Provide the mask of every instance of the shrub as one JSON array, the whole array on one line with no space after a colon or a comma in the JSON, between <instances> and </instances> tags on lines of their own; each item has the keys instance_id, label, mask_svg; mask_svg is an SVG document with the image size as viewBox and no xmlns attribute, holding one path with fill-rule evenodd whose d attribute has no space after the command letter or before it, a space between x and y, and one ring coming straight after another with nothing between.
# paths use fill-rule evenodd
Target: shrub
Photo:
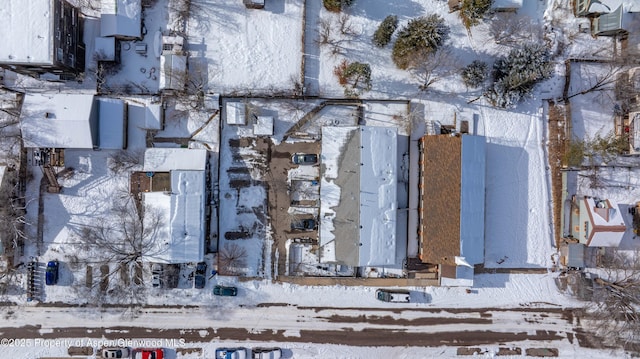
<instances>
[{"instance_id":1,"label":"shrub","mask_svg":"<svg viewBox=\"0 0 640 359\"><path fill-rule=\"evenodd\" d=\"M461 74L463 82L467 87L475 88L480 87L481 84L486 80L488 72L488 66L484 61L475 60L470 64L463 68Z\"/></svg>"},{"instance_id":2,"label":"shrub","mask_svg":"<svg viewBox=\"0 0 640 359\"><path fill-rule=\"evenodd\" d=\"M325 8L329 11L334 12L341 12L343 6L350 6L353 4L354 0L323 0L323 4Z\"/></svg>"},{"instance_id":3,"label":"shrub","mask_svg":"<svg viewBox=\"0 0 640 359\"><path fill-rule=\"evenodd\" d=\"M444 23L444 19L438 15L433 14L431 15L410 20L408 24L400 30L392 52L392 58L397 67L401 69L405 69L415 66L414 59L418 53L433 53L448 39L449 33L449 27Z\"/></svg>"},{"instance_id":4,"label":"shrub","mask_svg":"<svg viewBox=\"0 0 640 359\"><path fill-rule=\"evenodd\" d=\"M376 31L373 36L373 42L375 46L379 47L383 47L387 45L390 41L393 34L397 28L398 24L398 20L397 16L393 15L389 15L383 20Z\"/></svg>"},{"instance_id":5,"label":"shrub","mask_svg":"<svg viewBox=\"0 0 640 359\"><path fill-rule=\"evenodd\" d=\"M372 86L371 81L371 69L369 64L357 62L349 63L344 59L339 65L334 68L334 73L338 79L338 81L344 88L345 96L350 97L355 97L362 93L370 90Z\"/></svg>"},{"instance_id":6,"label":"shrub","mask_svg":"<svg viewBox=\"0 0 640 359\"><path fill-rule=\"evenodd\" d=\"M485 16L490 9L493 3L493 0L463 0L462 3L459 14L464 26L469 30L473 26L479 24L480 20Z\"/></svg>"}]
</instances>

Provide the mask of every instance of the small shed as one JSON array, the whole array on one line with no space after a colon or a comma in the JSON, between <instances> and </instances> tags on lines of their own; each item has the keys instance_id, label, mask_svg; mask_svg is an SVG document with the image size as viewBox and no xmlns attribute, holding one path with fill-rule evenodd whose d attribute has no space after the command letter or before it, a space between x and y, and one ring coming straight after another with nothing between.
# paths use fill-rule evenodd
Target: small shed
<instances>
[{"instance_id":1,"label":"small shed","mask_svg":"<svg viewBox=\"0 0 640 359\"><path fill-rule=\"evenodd\" d=\"M144 114L145 122L145 129L149 129L160 130L164 128L164 111L161 103L152 103L145 106L145 116Z\"/></svg>"},{"instance_id":2,"label":"small shed","mask_svg":"<svg viewBox=\"0 0 640 359\"><path fill-rule=\"evenodd\" d=\"M185 89L187 73L187 57L182 55L170 54L161 55L160 62L160 69L159 90L163 90L170 89L180 91Z\"/></svg>"},{"instance_id":3,"label":"small shed","mask_svg":"<svg viewBox=\"0 0 640 359\"><path fill-rule=\"evenodd\" d=\"M254 125L254 130L253 128L254 135L261 136L272 136L274 131L273 132L274 126L274 121L273 117L269 116L258 116Z\"/></svg>"},{"instance_id":4,"label":"small shed","mask_svg":"<svg viewBox=\"0 0 640 359\"><path fill-rule=\"evenodd\" d=\"M111 36L123 39L140 39L142 36L142 26L141 19L142 9L141 0L102 0L102 5L100 23L100 35L103 37Z\"/></svg>"},{"instance_id":5,"label":"small shed","mask_svg":"<svg viewBox=\"0 0 640 359\"><path fill-rule=\"evenodd\" d=\"M244 102L234 102L228 101L230 102L226 102L225 108L226 116L226 123L229 125L246 125L246 106Z\"/></svg>"},{"instance_id":6,"label":"small shed","mask_svg":"<svg viewBox=\"0 0 640 359\"><path fill-rule=\"evenodd\" d=\"M255 9L263 9L265 6L265 0L243 0L243 2L246 8Z\"/></svg>"},{"instance_id":7,"label":"small shed","mask_svg":"<svg viewBox=\"0 0 640 359\"><path fill-rule=\"evenodd\" d=\"M568 243L567 261L566 266L569 268L585 268L585 258L584 254L585 250L585 245L581 243Z\"/></svg>"}]
</instances>

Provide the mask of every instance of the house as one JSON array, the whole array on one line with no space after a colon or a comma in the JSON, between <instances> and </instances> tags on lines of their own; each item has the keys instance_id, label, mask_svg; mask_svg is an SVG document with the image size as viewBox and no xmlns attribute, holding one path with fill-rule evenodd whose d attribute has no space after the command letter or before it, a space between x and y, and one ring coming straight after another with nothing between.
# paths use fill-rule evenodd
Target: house
<instances>
[{"instance_id":1,"label":"house","mask_svg":"<svg viewBox=\"0 0 640 359\"><path fill-rule=\"evenodd\" d=\"M576 16L584 16L593 17L592 27L591 29L593 35L600 36L609 36L626 35L639 29L638 23L639 19L636 13L640 12L640 2L633 0L576 0L575 5L575 10Z\"/></svg>"},{"instance_id":2,"label":"house","mask_svg":"<svg viewBox=\"0 0 640 359\"><path fill-rule=\"evenodd\" d=\"M322 130L322 137L320 181L320 217L319 242L321 250L320 262L362 267L367 266L389 266L397 264L396 246L398 161L397 152L397 129L392 127L351 126L347 127L324 126Z\"/></svg>"},{"instance_id":3,"label":"house","mask_svg":"<svg viewBox=\"0 0 640 359\"><path fill-rule=\"evenodd\" d=\"M571 235L581 243L589 247L618 247L623 238L626 228L624 221L623 216L616 203L607 199L600 199L587 196L580 198L574 196L572 209L571 222Z\"/></svg>"},{"instance_id":4,"label":"house","mask_svg":"<svg viewBox=\"0 0 640 359\"><path fill-rule=\"evenodd\" d=\"M125 40L134 40L142 38L142 24L141 19L142 9L141 0L102 0L100 23L100 37L113 37Z\"/></svg>"},{"instance_id":5,"label":"house","mask_svg":"<svg viewBox=\"0 0 640 359\"><path fill-rule=\"evenodd\" d=\"M50 94L29 93L25 95L20 120L23 139L25 148L90 149L121 149L126 147L126 104L119 99L96 97L92 94L70 94L66 93Z\"/></svg>"},{"instance_id":6,"label":"house","mask_svg":"<svg viewBox=\"0 0 640 359\"><path fill-rule=\"evenodd\" d=\"M426 135L420 139L419 178L420 196L418 209L419 217L418 239L419 243L419 259L424 263L439 265L441 285L473 285L473 265L484 263L485 170L486 166L484 137L465 135Z\"/></svg>"},{"instance_id":7,"label":"house","mask_svg":"<svg viewBox=\"0 0 640 359\"><path fill-rule=\"evenodd\" d=\"M144 171L151 175L158 172L170 172L170 190L157 192L145 192L142 196L142 201L145 206L145 216L142 221L151 221L151 214L160 214L161 224L156 230L153 248L145 255L145 259L151 262L166 263L178 263L201 262L204 258L206 223L205 217L207 192L206 187L207 151L202 149L164 148L150 148L145 151L144 162Z\"/></svg>"},{"instance_id":8,"label":"house","mask_svg":"<svg viewBox=\"0 0 640 359\"><path fill-rule=\"evenodd\" d=\"M0 10L0 34L6 35L0 50L0 67L36 77L46 73L52 73L63 77L73 77L84 71L85 59L85 47L81 31L83 18L79 16L78 10L65 0L3 0Z\"/></svg>"}]
</instances>

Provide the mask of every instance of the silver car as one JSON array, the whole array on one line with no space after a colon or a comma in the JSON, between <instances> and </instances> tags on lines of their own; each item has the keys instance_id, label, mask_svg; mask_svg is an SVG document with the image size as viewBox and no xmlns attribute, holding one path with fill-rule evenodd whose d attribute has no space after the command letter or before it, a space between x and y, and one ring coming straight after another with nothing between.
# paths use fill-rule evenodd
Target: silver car
<instances>
[{"instance_id":1,"label":"silver car","mask_svg":"<svg viewBox=\"0 0 640 359\"><path fill-rule=\"evenodd\" d=\"M128 348L106 348L102 350L102 358L130 358L130 352Z\"/></svg>"}]
</instances>

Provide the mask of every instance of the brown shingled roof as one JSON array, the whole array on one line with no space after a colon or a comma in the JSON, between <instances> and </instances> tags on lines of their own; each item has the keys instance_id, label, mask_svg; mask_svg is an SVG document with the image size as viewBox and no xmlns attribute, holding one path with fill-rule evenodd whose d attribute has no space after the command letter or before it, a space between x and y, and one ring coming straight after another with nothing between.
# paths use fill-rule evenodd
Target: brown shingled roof
<instances>
[{"instance_id":1,"label":"brown shingled roof","mask_svg":"<svg viewBox=\"0 0 640 359\"><path fill-rule=\"evenodd\" d=\"M453 137L449 135L429 135L422 138L422 150L421 177L422 195L420 200L422 215L420 226L420 240L421 252L420 257L423 262L436 264L455 265L455 256L460 256L460 221L461 179L461 137Z\"/></svg>"}]
</instances>

